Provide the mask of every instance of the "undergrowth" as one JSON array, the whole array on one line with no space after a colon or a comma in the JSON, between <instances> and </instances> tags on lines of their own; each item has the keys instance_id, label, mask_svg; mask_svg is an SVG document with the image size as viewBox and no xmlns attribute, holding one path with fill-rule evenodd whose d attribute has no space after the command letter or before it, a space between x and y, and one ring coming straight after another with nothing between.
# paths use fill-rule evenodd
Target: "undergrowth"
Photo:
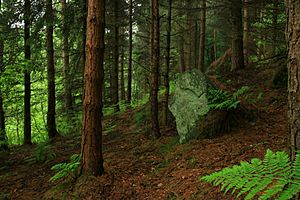
<instances>
[{"instance_id":1,"label":"undergrowth","mask_svg":"<svg viewBox=\"0 0 300 200\"><path fill-rule=\"evenodd\" d=\"M33 154L26 158L25 157L25 162L29 164L38 163L42 163L46 162L46 163L50 161L55 159L56 155L52 150L51 148L52 146L47 142L42 142L44 143L40 143L36 146L34 151Z\"/></svg>"},{"instance_id":2,"label":"undergrowth","mask_svg":"<svg viewBox=\"0 0 300 200\"><path fill-rule=\"evenodd\" d=\"M53 182L55 181L64 179L70 176L74 178L76 177L76 173L78 170L80 165L81 159L81 158L80 154L75 154L70 157L70 162L55 164L57 165L52 166L51 170L55 171L56 173L55 175L51 177L49 181Z\"/></svg>"},{"instance_id":3,"label":"undergrowth","mask_svg":"<svg viewBox=\"0 0 300 200\"><path fill-rule=\"evenodd\" d=\"M259 199L264 200L269 199L274 197L279 200L285 200L292 199L296 194L300 192L300 156L299 151L294 162L290 161L289 155L285 152L278 151L274 153L270 150L267 150L265 157L262 161L257 158L252 159L251 162L241 162L240 165L236 165L232 167L225 168L222 170L200 178L202 180L210 183L214 186L218 186L221 185L221 189L225 194L229 191L239 197L244 195L246 200L252 199L256 196L259 196Z\"/></svg>"},{"instance_id":4,"label":"undergrowth","mask_svg":"<svg viewBox=\"0 0 300 200\"><path fill-rule=\"evenodd\" d=\"M240 102L238 98L239 97L248 92L250 88L247 86L243 86L235 92L232 95L225 91L220 90L216 89L210 89L208 90L208 94L209 108L213 110L220 110L225 109L229 110L231 109L235 109L239 106Z\"/></svg>"}]
</instances>

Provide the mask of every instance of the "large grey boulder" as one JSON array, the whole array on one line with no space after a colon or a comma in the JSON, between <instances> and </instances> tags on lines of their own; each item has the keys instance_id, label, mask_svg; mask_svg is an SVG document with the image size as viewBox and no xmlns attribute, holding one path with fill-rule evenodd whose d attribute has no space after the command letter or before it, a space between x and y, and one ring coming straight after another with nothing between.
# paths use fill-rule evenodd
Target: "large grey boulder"
<instances>
[{"instance_id":1,"label":"large grey boulder","mask_svg":"<svg viewBox=\"0 0 300 200\"><path fill-rule=\"evenodd\" d=\"M180 143L183 143L190 139L199 137L199 133L198 128L199 122L205 118L209 111L209 108L207 96L207 92L208 82L204 74L197 70L191 70L193 71L181 73L176 80L176 86L175 93L171 100L169 104L169 108L176 120L176 125L178 133L180 137Z\"/></svg>"}]
</instances>

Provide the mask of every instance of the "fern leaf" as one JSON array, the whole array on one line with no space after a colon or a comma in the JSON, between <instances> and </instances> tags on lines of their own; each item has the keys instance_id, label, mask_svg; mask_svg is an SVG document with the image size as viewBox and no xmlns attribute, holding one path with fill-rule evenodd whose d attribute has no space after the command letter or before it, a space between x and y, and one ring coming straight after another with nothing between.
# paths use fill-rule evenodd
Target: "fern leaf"
<instances>
[{"instance_id":1,"label":"fern leaf","mask_svg":"<svg viewBox=\"0 0 300 200\"><path fill-rule=\"evenodd\" d=\"M253 179L246 183L243 189L238 193L237 197L239 197L244 194L251 190L254 186L255 187L260 180L260 178L258 177L254 177Z\"/></svg>"},{"instance_id":2,"label":"fern leaf","mask_svg":"<svg viewBox=\"0 0 300 200\"><path fill-rule=\"evenodd\" d=\"M288 182L286 180L282 179L283 180L278 180L274 185L270 187L266 190L265 190L263 195L260 196L260 200L266 200L272 197L282 191L284 187Z\"/></svg>"},{"instance_id":3,"label":"fern leaf","mask_svg":"<svg viewBox=\"0 0 300 200\"><path fill-rule=\"evenodd\" d=\"M283 191L277 200L287 200L293 198L294 196L295 195L300 192L300 186L299 182L297 183L292 183L292 184L288 186L288 188Z\"/></svg>"},{"instance_id":4,"label":"fern leaf","mask_svg":"<svg viewBox=\"0 0 300 200\"><path fill-rule=\"evenodd\" d=\"M249 200L253 198L253 197L257 195L257 193L263 190L271 183L272 183L272 179L273 181L272 177L268 178L270 177L264 179L256 185L256 187L251 190L245 198L245 200Z\"/></svg>"}]
</instances>

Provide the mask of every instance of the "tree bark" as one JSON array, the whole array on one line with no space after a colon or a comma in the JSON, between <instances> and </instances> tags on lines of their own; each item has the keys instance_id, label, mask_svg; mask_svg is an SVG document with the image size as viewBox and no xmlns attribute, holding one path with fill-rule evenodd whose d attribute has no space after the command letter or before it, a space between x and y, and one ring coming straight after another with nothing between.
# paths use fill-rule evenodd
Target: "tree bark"
<instances>
[{"instance_id":1,"label":"tree bark","mask_svg":"<svg viewBox=\"0 0 300 200\"><path fill-rule=\"evenodd\" d=\"M86 31L87 21L86 23L87 15L87 4L88 4L87 0L82 0L82 60L83 70L84 68L84 67L86 59L85 44L86 46Z\"/></svg>"},{"instance_id":2,"label":"tree bark","mask_svg":"<svg viewBox=\"0 0 300 200\"><path fill-rule=\"evenodd\" d=\"M0 150L9 148L8 147L7 144L7 139L5 127L5 115L4 111L3 104L2 90L0 90ZM0 34L0 74L1 76L4 70L4 61L3 63L4 55L4 36L2 33L3 29ZM0 26L3 27L3 25L4 27L3 20L0 22ZM0 18L3 19L1 12L0 14ZM1 0L0 2L0 11L1 9Z\"/></svg>"},{"instance_id":3,"label":"tree bark","mask_svg":"<svg viewBox=\"0 0 300 200\"><path fill-rule=\"evenodd\" d=\"M24 73L24 84L25 88L24 101L24 144L32 144L31 139L31 110L30 105L31 91L30 70L25 68ZM29 61L31 59L30 38L30 21L31 11L30 0L25 0L24 9L24 38L25 48L24 52L25 56L25 60Z\"/></svg>"},{"instance_id":4,"label":"tree bark","mask_svg":"<svg viewBox=\"0 0 300 200\"><path fill-rule=\"evenodd\" d=\"M121 43L122 44L124 44L121 47L121 53L120 60L121 58L120 63L121 61L120 66L120 95L122 101L126 100L125 87L125 76L124 69L125 65L124 67L125 56L124 47L125 41L124 30L122 30Z\"/></svg>"},{"instance_id":5,"label":"tree bark","mask_svg":"<svg viewBox=\"0 0 300 200\"><path fill-rule=\"evenodd\" d=\"M133 49L132 45L133 41L132 36L133 33L132 28L133 25L132 24L133 22L132 21L133 9L132 0L129 0L129 40L128 57L128 64L127 81L127 103L129 103L130 105L132 98L132 47Z\"/></svg>"},{"instance_id":6,"label":"tree bark","mask_svg":"<svg viewBox=\"0 0 300 200\"><path fill-rule=\"evenodd\" d=\"M203 73L205 70L204 62L205 58L205 38L206 20L206 0L201 0L201 7L200 24L200 35L199 58L199 68Z\"/></svg>"},{"instance_id":7,"label":"tree bark","mask_svg":"<svg viewBox=\"0 0 300 200\"><path fill-rule=\"evenodd\" d=\"M90 0L88 6L87 29L86 54L86 59L84 77L84 91L83 114L83 120L81 152L82 156L81 169L82 174L98 176L104 174L102 150L102 127L101 123L102 113L102 96L103 76L104 45L105 23L105 4L104 0Z\"/></svg>"},{"instance_id":8,"label":"tree bark","mask_svg":"<svg viewBox=\"0 0 300 200\"><path fill-rule=\"evenodd\" d=\"M289 123L291 142L291 156L293 161L295 159L296 151L300 150L300 121L299 123L300 115L300 78L299 74L300 66L300 39L299 41L300 35L300 1L290 0L286 0L288 12L288 25L287 29L288 49L289 50L288 55L288 101L289 109L288 113Z\"/></svg>"},{"instance_id":9,"label":"tree bark","mask_svg":"<svg viewBox=\"0 0 300 200\"><path fill-rule=\"evenodd\" d=\"M67 13L68 13L66 0L61 0L62 10L62 21L63 45L63 51L64 77L64 94L65 108L67 112L71 111L73 107L72 102L72 87L70 69L70 65L69 46L69 33L68 18Z\"/></svg>"},{"instance_id":10,"label":"tree bark","mask_svg":"<svg viewBox=\"0 0 300 200\"><path fill-rule=\"evenodd\" d=\"M272 37L272 55L273 57L276 53L277 42L278 32L277 27L278 29L278 24L277 20L278 22L279 8L279 0L273 0L273 4L272 21L272 26L273 30Z\"/></svg>"},{"instance_id":11,"label":"tree bark","mask_svg":"<svg viewBox=\"0 0 300 200\"><path fill-rule=\"evenodd\" d=\"M55 90L55 74L54 59L53 38L53 30L54 32L53 26L54 18L53 13L52 0L47 0L46 3L46 16L47 24L46 28L47 34L47 63L48 85L48 102L47 123L48 135L49 139L54 139L57 135L56 125L55 112L56 103Z\"/></svg>"},{"instance_id":12,"label":"tree bark","mask_svg":"<svg viewBox=\"0 0 300 200\"><path fill-rule=\"evenodd\" d=\"M169 85L169 76L170 62L171 36L171 32L172 6L172 0L169 0L168 3L169 3L168 8L167 27L167 36L166 55L166 62L163 80L164 85L165 89L163 104L162 119L162 124L163 126L167 126L168 124L168 111L169 93L170 88Z\"/></svg>"},{"instance_id":13,"label":"tree bark","mask_svg":"<svg viewBox=\"0 0 300 200\"><path fill-rule=\"evenodd\" d=\"M153 31L151 31L153 35L151 38L152 39L151 44L152 42L151 56L152 60L151 65L151 78L150 83L151 87L150 91L151 113L151 133L155 138L159 138L161 135L159 128L158 111L158 85L159 81L160 49L160 36L159 15L159 9L158 0L152 0L151 3L151 26Z\"/></svg>"},{"instance_id":14,"label":"tree bark","mask_svg":"<svg viewBox=\"0 0 300 200\"><path fill-rule=\"evenodd\" d=\"M249 18L249 0L244 0L243 13L243 20L244 18L243 27L244 31L243 35L244 51L244 61L246 65L249 63L249 58L248 60L249 54L248 56L249 48L249 27L250 23Z\"/></svg>"},{"instance_id":15,"label":"tree bark","mask_svg":"<svg viewBox=\"0 0 300 200\"><path fill-rule=\"evenodd\" d=\"M120 110L119 105L119 89L118 78L119 58L119 27L118 23L119 19L119 11L118 0L114 0L114 29L113 33L114 37L114 47L113 56L114 60L112 72L111 88L112 92L112 103L115 110L117 112Z\"/></svg>"},{"instance_id":16,"label":"tree bark","mask_svg":"<svg viewBox=\"0 0 300 200\"><path fill-rule=\"evenodd\" d=\"M243 43L243 37L242 10L242 0L231 0L231 7L232 37L232 65L231 69L232 71L242 69L244 68L244 62Z\"/></svg>"}]
</instances>

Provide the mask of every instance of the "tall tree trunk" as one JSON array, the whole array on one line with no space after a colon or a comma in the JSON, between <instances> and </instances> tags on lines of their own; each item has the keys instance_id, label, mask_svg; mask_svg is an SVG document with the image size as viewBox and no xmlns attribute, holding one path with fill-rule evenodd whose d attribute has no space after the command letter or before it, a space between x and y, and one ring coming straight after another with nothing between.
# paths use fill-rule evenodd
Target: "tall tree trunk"
<instances>
[{"instance_id":1,"label":"tall tree trunk","mask_svg":"<svg viewBox=\"0 0 300 200\"><path fill-rule=\"evenodd\" d=\"M249 61L248 60L249 52L248 54L249 48L249 27L250 23L249 18L249 0L244 0L243 13L243 20L244 18L243 27L244 31L243 35L244 51L244 61L246 65L247 65Z\"/></svg>"},{"instance_id":2,"label":"tall tree trunk","mask_svg":"<svg viewBox=\"0 0 300 200\"><path fill-rule=\"evenodd\" d=\"M290 0L286 0L288 11L288 26L287 30L288 42L288 51L289 49L288 56L288 97L289 113L288 111L289 122L291 141L291 150L292 156L293 161L295 159L296 151L300 150L300 135L299 133L300 129L300 125L299 121L300 117L300 87L299 89L300 81L299 73L300 67L300 39L299 41L300 35L300 1Z\"/></svg>"},{"instance_id":3,"label":"tall tree trunk","mask_svg":"<svg viewBox=\"0 0 300 200\"><path fill-rule=\"evenodd\" d=\"M206 0L201 0L201 7L200 24L200 39L199 56L199 68L203 73L205 70L204 62L205 58L205 39L206 21Z\"/></svg>"},{"instance_id":4,"label":"tall tree trunk","mask_svg":"<svg viewBox=\"0 0 300 200\"><path fill-rule=\"evenodd\" d=\"M31 110L30 105L31 91L30 70L26 69L24 72L24 84L25 88L24 101L24 144L32 144L31 141ZM25 53L25 59L29 61L31 59L30 38L30 21L31 11L30 0L25 0L24 11L24 36L25 50L24 55Z\"/></svg>"},{"instance_id":5,"label":"tall tree trunk","mask_svg":"<svg viewBox=\"0 0 300 200\"><path fill-rule=\"evenodd\" d=\"M47 24L46 28L47 34L47 62L48 86L48 106L47 119L47 123L48 135L49 139L53 139L57 134L56 126L55 111L56 104L55 91L55 74L54 59L53 38L53 30L54 32L53 26L54 18L53 13L52 0L47 0L46 3L46 16Z\"/></svg>"},{"instance_id":6,"label":"tall tree trunk","mask_svg":"<svg viewBox=\"0 0 300 200\"><path fill-rule=\"evenodd\" d=\"M84 68L86 57L85 47L86 43L86 31L87 21L86 23L87 15L87 4L88 4L87 0L82 0L82 60L83 70Z\"/></svg>"},{"instance_id":7,"label":"tall tree trunk","mask_svg":"<svg viewBox=\"0 0 300 200\"><path fill-rule=\"evenodd\" d=\"M2 90L0 90L0 150L5 149L7 149L7 139L5 127L5 115L4 111L3 104ZM4 61L3 63L4 55L4 36L1 32L0 35L0 74L1 76L4 70ZM3 21L3 20L0 23L0 25L4 26ZM0 18L3 19L2 15L0 12ZM1 9L1 0L0 2L0 11Z\"/></svg>"},{"instance_id":8,"label":"tall tree trunk","mask_svg":"<svg viewBox=\"0 0 300 200\"><path fill-rule=\"evenodd\" d=\"M98 176L104 174L102 148L102 126L101 122L102 114L102 90L104 73L103 71L104 49L105 19L105 4L104 0L90 0L88 6L87 29L86 56L84 79L84 91L83 114L82 142L81 147L82 160L81 165L81 173L88 175Z\"/></svg>"},{"instance_id":9,"label":"tall tree trunk","mask_svg":"<svg viewBox=\"0 0 300 200\"><path fill-rule=\"evenodd\" d=\"M72 110L73 105L72 104L72 89L70 69L69 47L69 33L68 18L67 13L68 13L66 0L61 0L62 10L62 21L63 45L63 53L64 73L64 94L65 108L67 112Z\"/></svg>"},{"instance_id":10,"label":"tall tree trunk","mask_svg":"<svg viewBox=\"0 0 300 200\"><path fill-rule=\"evenodd\" d=\"M163 104L162 119L162 124L163 126L167 126L168 124L168 111L169 93L170 88L169 85L169 78L170 60L171 34L171 28L172 10L172 0L169 0L168 3L169 3L168 8L167 27L167 36L166 55L166 63L164 73L163 82L165 89Z\"/></svg>"},{"instance_id":11,"label":"tall tree trunk","mask_svg":"<svg viewBox=\"0 0 300 200\"><path fill-rule=\"evenodd\" d=\"M159 138L161 136L159 128L158 111L158 87L159 81L160 49L160 35L159 14L159 9L158 0L152 0L151 3L151 24L153 36L151 37L152 41L151 58L152 58L151 67L151 78L150 82L151 86L150 94L151 108L151 122L152 120L151 129L151 133L155 138Z\"/></svg>"},{"instance_id":12,"label":"tall tree trunk","mask_svg":"<svg viewBox=\"0 0 300 200\"><path fill-rule=\"evenodd\" d=\"M127 103L131 103L132 95L132 45L133 41L132 36L133 33L132 28L133 24L132 20L133 10L132 0L129 0L129 40L128 57L128 64L127 81Z\"/></svg>"},{"instance_id":13,"label":"tall tree trunk","mask_svg":"<svg viewBox=\"0 0 300 200\"><path fill-rule=\"evenodd\" d=\"M231 61L232 59L232 65L231 70L236 70L245 68L244 67L244 62L243 43L243 37L242 10L242 0L231 0L231 12L232 32L232 56Z\"/></svg>"},{"instance_id":14,"label":"tall tree trunk","mask_svg":"<svg viewBox=\"0 0 300 200\"><path fill-rule=\"evenodd\" d=\"M118 0L114 0L114 32L113 30L114 38L114 47L113 56L114 60L112 72L111 88L112 92L112 100L113 106L116 112L117 112L120 110L119 105L119 95L118 78L119 58L119 27L118 23L119 19L119 15Z\"/></svg>"},{"instance_id":15,"label":"tall tree trunk","mask_svg":"<svg viewBox=\"0 0 300 200\"><path fill-rule=\"evenodd\" d=\"M183 35L183 30L181 27L181 34L178 35L178 46L179 50L180 64L180 72L182 73L186 71L185 53L184 52L184 39L182 33Z\"/></svg>"},{"instance_id":16,"label":"tall tree trunk","mask_svg":"<svg viewBox=\"0 0 300 200\"><path fill-rule=\"evenodd\" d=\"M277 27L278 29L278 24L277 20L278 22L279 8L279 0L273 0L273 5L272 22L272 26L273 30L272 37L272 56L276 54L277 40L278 32Z\"/></svg>"},{"instance_id":17,"label":"tall tree trunk","mask_svg":"<svg viewBox=\"0 0 300 200\"><path fill-rule=\"evenodd\" d=\"M184 35L185 35L184 40L184 47L186 66L186 70L191 70L193 67L193 62L192 64L193 58L192 59L193 45L193 19L191 11L192 5L192 0L187 0L186 5L186 29Z\"/></svg>"},{"instance_id":18,"label":"tall tree trunk","mask_svg":"<svg viewBox=\"0 0 300 200\"><path fill-rule=\"evenodd\" d=\"M126 100L125 89L125 76L124 69L125 65L124 67L125 55L125 50L124 46L125 42L124 30L122 30L121 43L122 44L121 48L120 67L120 96L122 101Z\"/></svg>"}]
</instances>

